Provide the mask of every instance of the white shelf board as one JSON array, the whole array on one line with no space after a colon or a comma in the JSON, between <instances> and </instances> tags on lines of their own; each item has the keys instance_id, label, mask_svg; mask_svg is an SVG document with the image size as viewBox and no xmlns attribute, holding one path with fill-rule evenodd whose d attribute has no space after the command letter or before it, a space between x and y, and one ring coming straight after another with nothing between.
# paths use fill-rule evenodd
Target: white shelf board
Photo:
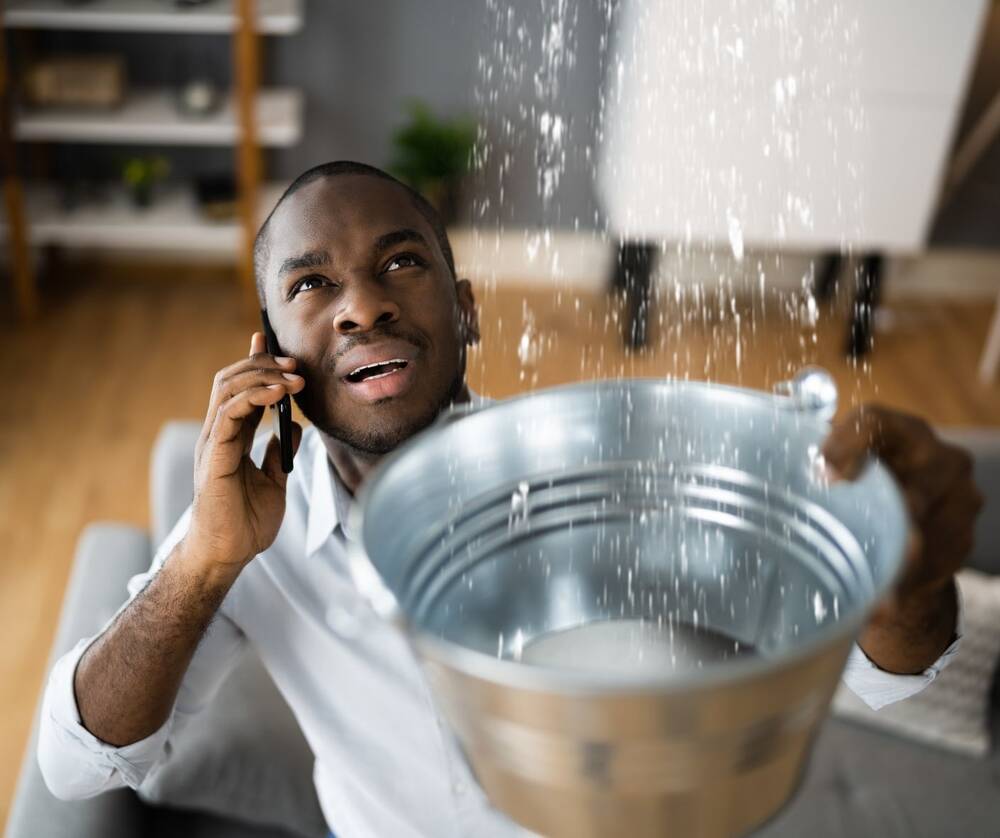
<instances>
[{"instance_id":1,"label":"white shelf board","mask_svg":"<svg viewBox=\"0 0 1000 838\"><path fill-rule=\"evenodd\" d=\"M35 246L47 245L128 250L147 250L237 254L241 244L241 231L237 220L217 222L206 219L198 208L192 187L181 185L167 186L157 192L152 206L138 210L131 203L124 189L114 189L106 202L85 203L69 212L61 206L55 187L31 185L27 188L25 201L30 243ZM284 184L265 184L260 193L259 214L261 221L274 205L284 188ZM7 238L6 223L0 226L0 237Z\"/></svg>"},{"instance_id":2,"label":"white shelf board","mask_svg":"<svg viewBox=\"0 0 1000 838\"><path fill-rule=\"evenodd\" d=\"M167 0L97 0L77 6L68 5L64 0L8 0L3 22L9 28L40 28L111 31L180 33L226 33L234 31L236 23L232 0L218 0L190 8L176 8ZM302 0L257 0L259 33L267 35L288 35L300 31L302 24Z\"/></svg>"},{"instance_id":3,"label":"white shelf board","mask_svg":"<svg viewBox=\"0 0 1000 838\"><path fill-rule=\"evenodd\" d=\"M232 96L228 96L220 109L203 117L189 116L178 111L175 91L154 89L132 91L120 107L109 111L69 108L22 109L16 115L14 133L16 139L24 141L59 141L97 143L149 143L161 145L234 145L240 134ZM295 145L301 137L303 102L301 91L293 88L263 88L258 93L256 102L258 143L264 146L281 147Z\"/></svg>"}]
</instances>

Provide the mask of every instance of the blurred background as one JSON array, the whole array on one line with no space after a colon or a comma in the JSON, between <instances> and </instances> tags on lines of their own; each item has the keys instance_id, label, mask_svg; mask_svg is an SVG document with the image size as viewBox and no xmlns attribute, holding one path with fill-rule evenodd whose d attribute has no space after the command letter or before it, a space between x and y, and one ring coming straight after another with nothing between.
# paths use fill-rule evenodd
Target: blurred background
<instances>
[{"instance_id":1,"label":"blurred background","mask_svg":"<svg viewBox=\"0 0 1000 838\"><path fill-rule=\"evenodd\" d=\"M475 283L484 338L469 360L471 387L495 398L588 377L675 376L769 389L807 364L822 364L838 381L843 409L871 399L922 415L938 426L1000 428L1000 5L988 2L777 2L578 0L499 0L354 3L334 0L3 0L0 149L4 180L0 434L0 636L0 825L7 817L77 538L95 519L149 526L149 450L164 421L203 418L214 372L242 357L258 324L248 240L287 182L310 165L348 158L387 168L428 195L449 223L460 272Z\"/></svg>"}]
</instances>

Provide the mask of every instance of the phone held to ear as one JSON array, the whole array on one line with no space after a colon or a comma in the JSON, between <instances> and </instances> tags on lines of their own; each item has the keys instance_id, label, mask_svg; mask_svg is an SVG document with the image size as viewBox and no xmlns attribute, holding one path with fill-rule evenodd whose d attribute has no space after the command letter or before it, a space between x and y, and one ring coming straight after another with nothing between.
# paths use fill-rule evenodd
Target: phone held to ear
<instances>
[{"instance_id":1,"label":"phone held to ear","mask_svg":"<svg viewBox=\"0 0 1000 838\"><path fill-rule=\"evenodd\" d=\"M277 404L271 406L272 414L274 418L275 432L279 440L282 470L286 474L291 472L293 467L292 434L291 401L287 393ZM276 336L271 326L265 308L261 312L266 344L266 351L273 356L280 356L281 353Z\"/></svg>"}]
</instances>

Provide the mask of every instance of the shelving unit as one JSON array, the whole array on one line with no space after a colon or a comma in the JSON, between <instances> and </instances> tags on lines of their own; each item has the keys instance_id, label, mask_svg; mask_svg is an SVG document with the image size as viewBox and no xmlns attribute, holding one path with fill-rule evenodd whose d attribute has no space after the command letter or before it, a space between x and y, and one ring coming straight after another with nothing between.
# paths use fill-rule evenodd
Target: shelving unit
<instances>
[{"instance_id":1,"label":"shelving unit","mask_svg":"<svg viewBox=\"0 0 1000 838\"><path fill-rule=\"evenodd\" d=\"M0 237L9 247L19 314L28 320L37 312L37 297L31 272L30 247L45 246L162 250L181 247L185 252L233 253L239 260L239 273L248 307L256 308L252 250L253 237L260 220L280 194L280 185L262 185L261 147L288 147L301 138L304 106L301 91L285 87L259 87L259 35L291 35L302 28L302 0L220 0L188 9L173 7L163 0L96 0L75 8L61 0L9 0L0 6L0 37L3 29L52 29L86 31L180 34L232 34L234 87L220 109L201 118L179 112L172 90L131 89L121 107L106 112L61 108L13 109L5 50L0 47L0 150L4 158L6 223L0 226ZM159 191L153 207L136 210L123 189L112 189L108 200L66 209L55 186L31 184L26 190L16 175L14 142L70 142L132 145L233 146L236 153L239 214L235 221L215 222L202 215L191 186L171 185Z\"/></svg>"},{"instance_id":2,"label":"shelving unit","mask_svg":"<svg viewBox=\"0 0 1000 838\"><path fill-rule=\"evenodd\" d=\"M163 0L96 0L78 8L66 5L65 0L8 0L5 25L10 28L138 32L156 32L176 34L232 33L237 28L238 12L233 3L214 3L187 9L170 8ZM301 0L257 0L256 31L262 35L290 35L299 31L302 23Z\"/></svg>"}]
</instances>

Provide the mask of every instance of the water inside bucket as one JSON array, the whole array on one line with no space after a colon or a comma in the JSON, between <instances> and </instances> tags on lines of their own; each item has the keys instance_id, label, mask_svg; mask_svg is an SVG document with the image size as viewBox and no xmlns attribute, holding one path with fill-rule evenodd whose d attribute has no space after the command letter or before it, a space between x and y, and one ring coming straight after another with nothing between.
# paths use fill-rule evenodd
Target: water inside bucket
<instances>
[{"instance_id":1,"label":"water inside bucket","mask_svg":"<svg viewBox=\"0 0 1000 838\"><path fill-rule=\"evenodd\" d=\"M678 622L669 626L643 620L624 619L620 620L599 620L572 628L544 633L525 643L519 657L521 663L545 667L608 673L633 673L647 671L673 671L698 668L715 663L756 654L754 647L719 632Z\"/></svg>"}]
</instances>

